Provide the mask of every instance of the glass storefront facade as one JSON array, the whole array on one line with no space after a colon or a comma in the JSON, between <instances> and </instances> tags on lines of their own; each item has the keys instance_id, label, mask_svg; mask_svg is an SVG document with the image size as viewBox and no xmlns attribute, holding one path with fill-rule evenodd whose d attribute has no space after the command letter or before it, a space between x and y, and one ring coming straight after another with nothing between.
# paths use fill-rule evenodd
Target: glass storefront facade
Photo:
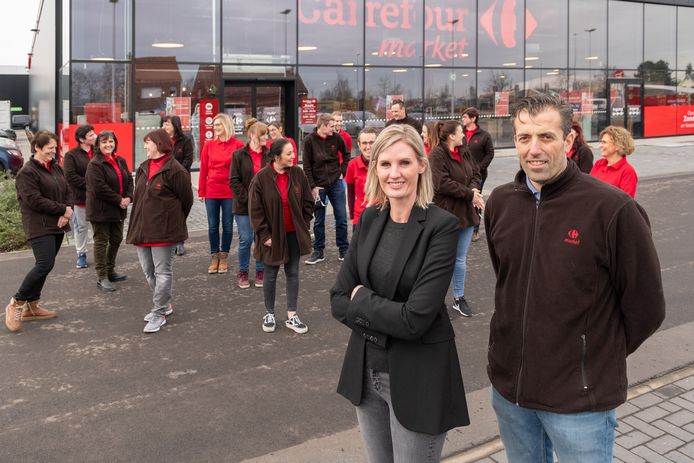
<instances>
[{"instance_id":1,"label":"glass storefront facade","mask_svg":"<svg viewBox=\"0 0 694 463\"><path fill-rule=\"evenodd\" d=\"M68 144L76 126L83 123L114 128L132 152L123 154L135 165L145 159L141 141L147 132L159 126L162 114L177 113L199 147L205 135L200 106L210 102L233 117L238 137L243 137L243 121L249 117L283 123L286 134L299 139L313 127L313 104L319 112L344 111L346 130L354 135L366 124L382 128L388 115L387 104L395 98L404 98L409 115L424 120L458 118L465 107L477 106L481 114L480 124L491 133L498 148L513 144L509 107L521 96L541 92L561 96L573 106L575 115L592 141L606 124L619 124L629 128L637 137L694 134L694 27L694 8L685 6L689 2L645 2L613 0L270 0L250 4L241 0L58 0L56 4L60 34L56 34L61 57L53 84L58 96L43 109L54 113L47 119L38 103L36 126L52 118Z\"/></svg>"}]
</instances>

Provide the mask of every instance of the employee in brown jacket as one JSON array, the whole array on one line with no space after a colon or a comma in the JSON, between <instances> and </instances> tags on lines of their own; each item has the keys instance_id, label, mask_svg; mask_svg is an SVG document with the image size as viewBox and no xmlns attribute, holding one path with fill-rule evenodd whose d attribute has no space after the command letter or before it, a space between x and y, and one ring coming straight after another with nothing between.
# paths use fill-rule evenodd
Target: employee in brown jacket
<instances>
[{"instance_id":1,"label":"employee in brown jacket","mask_svg":"<svg viewBox=\"0 0 694 463\"><path fill-rule=\"evenodd\" d=\"M70 187L74 203L74 214L72 222L75 246L77 257L76 268L88 268L87 253L89 223L86 218L86 169L93 156L93 150L97 136L92 125L80 125L75 132L75 137L79 144L73 149L66 153L63 162L63 166L66 179Z\"/></svg>"},{"instance_id":2,"label":"employee in brown jacket","mask_svg":"<svg viewBox=\"0 0 694 463\"><path fill-rule=\"evenodd\" d=\"M230 171L229 184L233 194L233 214L236 221L239 239L238 254L238 287L245 289L250 287L249 271L251 248L254 239L253 230L250 222L248 208L249 187L254 177L268 162L268 149L266 145L268 134L268 126L250 117L245 124L249 140L247 144L233 153ZM254 287L263 287L264 273L264 264L256 258Z\"/></svg>"},{"instance_id":3,"label":"employee in brown jacket","mask_svg":"<svg viewBox=\"0 0 694 463\"><path fill-rule=\"evenodd\" d=\"M250 218L255 234L254 255L256 259L265 263L265 281L263 286L266 314L263 319L263 331L272 333L275 329L275 317L274 312L276 281L280 266L284 265L287 289L287 319L285 326L300 334L307 332L308 328L297 316L297 307L299 283L299 264L300 256L311 252L311 241L309 229L314 207L314 198L307 178L302 169L294 165L295 154L291 143L285 139L279 139L270 146L270 155L271 163L259 171L251 185L249 193L249 206Z\"/></svg>"},{"instance_id":4,"label":"employee in brown jacket","mask_svg":"<svg viewBox=\"0 0 694 463\"><path fill-rule=\"evenodd\" d=\"M58 139L54 133L40 130L31 141L31 149L34 154L18 173L16 179L17 196L22 216L22 223L26 237L30 244L35 258L35 265L25 277L19 289L6 307L5 322L7 329L12 332L20 331L22 321L47 319L56 317L56 312L40 306L41 293L47 277L54 265L56 256L61 246L65 231L69 229L69 223L73 215L71 195L61 167L55 159Z\"/></svg>"},{"instance_id":5,"label":"employee in brown jacket","mask_svg":"<svg viewBox=\"0 0 694 463\"><path fill-rule=\"evenodd\" d=\"M116 291L113 282L126 280L128 276L115 272L115 264L118 250L123 237L123 230L128 206L132 200L133 188L133 180L125 160L117 155L117 139L114 133L110 131L102 131L98 136L95 146L94 155L87 168L86 178L87 188L87 199L86 203L87 219L91 222L94 233L94 257L97 276L97 287L104 291Z\"/></svg>"},{"instance_id":6,"label":"employee in brown jacket","mask_svg":"<svg viewBox=\"0 0 694 463\"><path fill-rule=\"evenodd\" d=\"M144 329L145 334L158 331L166 322L166 317L172 313L172 273L173 254L177 245L188 238L186 220L194 201L189 174L172 156L173 143L163 128L147 134L144 139L145 149L148 159L140 165L136 173L132 212L126 242L136 246L139 261L153 295L153 305L151 311L144 317L147 324Z\"/></svg>"},{"instance_id":7,"label":"employee in brown jacket","mask_svg":"<svg viewBox=\"0 0 694 463\"><path fill-rule=\"evenodd\" d=\"M475 225L479 224L479 216L475 208L483 209L484 203L480 190L480 177L479 168L464 144L464 135L461 123L457 121L438 121L430 135L432 147L429 157L435 188L434 203L458 218L460 228L456 256L456 263L452 281L454 301L453 308L462 315L468 317L472 315L472 310L466 300L464 290L467 254Z\"/></svg>"}]
</instances>

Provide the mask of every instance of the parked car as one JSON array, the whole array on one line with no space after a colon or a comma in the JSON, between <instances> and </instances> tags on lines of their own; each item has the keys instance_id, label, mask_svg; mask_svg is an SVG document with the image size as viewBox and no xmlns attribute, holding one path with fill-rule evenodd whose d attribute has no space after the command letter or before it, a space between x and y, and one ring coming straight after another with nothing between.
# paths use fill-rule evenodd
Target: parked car
<instances>
[{"instance_id":1,"label":"parked car","mask_svg":"<svg viewBox=\"0 0 694 463\"><path fill-rule=\"evenodd\" d=\"M10 139L14 141L16 141L17 137L16 133L14 130L10 129L0 129L0 138L5 138Z\"/></svg>"},{"instance_id":2,"label":"parked car","mask_svg":"<svg viewBox=\"0 0 694 463\"><path fill-rule=\"evenodd\" d=\"M7 138L0 137L0 175L7 172L15 176L24 164L24 159L20 149L14 141Z\"/></svg>"},{"instance_id":3,"label":"parked car","mask_svg":"<svg viewBox=\"0 0 694 463\"><path fill-rule=\"evenodd\" d=\"M31 119L29 115L24 114L20 114L18 115L13 115L11 119L12 121L12 127L15 128L23 128L31 125Z\"/></svg>"}]
</instances>

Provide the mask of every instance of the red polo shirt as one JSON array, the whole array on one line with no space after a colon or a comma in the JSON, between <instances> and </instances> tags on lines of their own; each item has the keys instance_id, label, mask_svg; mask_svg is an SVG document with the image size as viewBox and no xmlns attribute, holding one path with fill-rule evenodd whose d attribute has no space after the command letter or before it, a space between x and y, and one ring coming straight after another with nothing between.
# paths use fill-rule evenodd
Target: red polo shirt
<instances>
[{"instance_id":1,"label":"red polo shirt","mask_svg":"<svg viewBox=\"0 0 694 463\"><path fill-rule=\"evenodd\" d=\"M350 160L346 172L345 181L348 187L348 201L350 209L353 213L353 224L357 224L360 216L366 206L365 195L365 186L368 170L368 166L361 155Z\"/></svg>"},{"instance_id":2,"label":"red polo shirt","mask_svg":"<svg viewBox=\"0 0 694 463\"><path fill-rule=\"evenodd\" d=\"M625 155L619 161L610 166L607 164L607 160L603 158L597 161L589 174L624 191L634 198L638 182L638 177L633 167L628 162Z\"/></svg>"},{"instance_id":3,"label":"red polo shirt","mask_svg":"<svg viewBox=\"0 0 694 463\"><path fill-rule=\"evenodd\" d=\"M285 171L284 173L278 173L276 176L276 184L280 193L281 197L283 212L283 216L285 231L285 233L295 232L295 226L292 218L291 213L288 202L288 175Z\"/></svg>"}]
</instances>

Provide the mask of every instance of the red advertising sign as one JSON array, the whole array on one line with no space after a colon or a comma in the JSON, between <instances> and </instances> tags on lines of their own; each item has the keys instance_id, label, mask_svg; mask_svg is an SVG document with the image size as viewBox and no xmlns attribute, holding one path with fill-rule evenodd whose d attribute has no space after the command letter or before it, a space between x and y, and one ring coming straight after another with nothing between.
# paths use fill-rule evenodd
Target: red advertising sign
<instances>
[{"instance_id":1,"label":"red advertising sign","mask_svg":"<svg viewBox=\"0 0 694 463\"><path fill-rule=\"evenodd\" d=\"M317 120L318 100L315 98L301 98L300 103L300 107L301 109L300 114L301 124L316 124Z\"/></svg>"},{"instance_id":2,"label":"red advertising sign","mask_svg":"<svg viewBox=\"0 0 694 463\"><path fill-rule=\"evenodd\" d=\"M199 122L200 132L200 150L202 150L202 146L208 141L212 140L214 138L213 123L213 119L218 113L218 99L200 99L199 104L200 112L199 116L200 120Z\"/></svg>"},{"instance_id":3,"label":"red advertising sign","mask_svg":"<svg viewBox=\"0 0 694 463\"><path fill-rule=\"evenodd\" d=\"M509 116L509 92L502 91L504 92L495 92L495 116Z\"/></svg>"},{"instance_id":4,"label":"red advertising sign","mask_svg":"<svg viewBox=\"0 0 694 463\"><path fill-rule=\"evenodd\" d=\"M646 106L644 109L644 136L648 137L673 135L694 134L694 105L687 105L685 106Z\"/></svg>"},{"instance_id":5,"label":"red advertising sign","mask_svg":"<svg viewBox=\"0 0 694 463\"><path fill-rule=\"evenodd\" d=\"M191 105L191 97L167 97L166 102L166 115L176 115L180 117L183 131L190 131Z\"/></svg>"}]
</instances>

